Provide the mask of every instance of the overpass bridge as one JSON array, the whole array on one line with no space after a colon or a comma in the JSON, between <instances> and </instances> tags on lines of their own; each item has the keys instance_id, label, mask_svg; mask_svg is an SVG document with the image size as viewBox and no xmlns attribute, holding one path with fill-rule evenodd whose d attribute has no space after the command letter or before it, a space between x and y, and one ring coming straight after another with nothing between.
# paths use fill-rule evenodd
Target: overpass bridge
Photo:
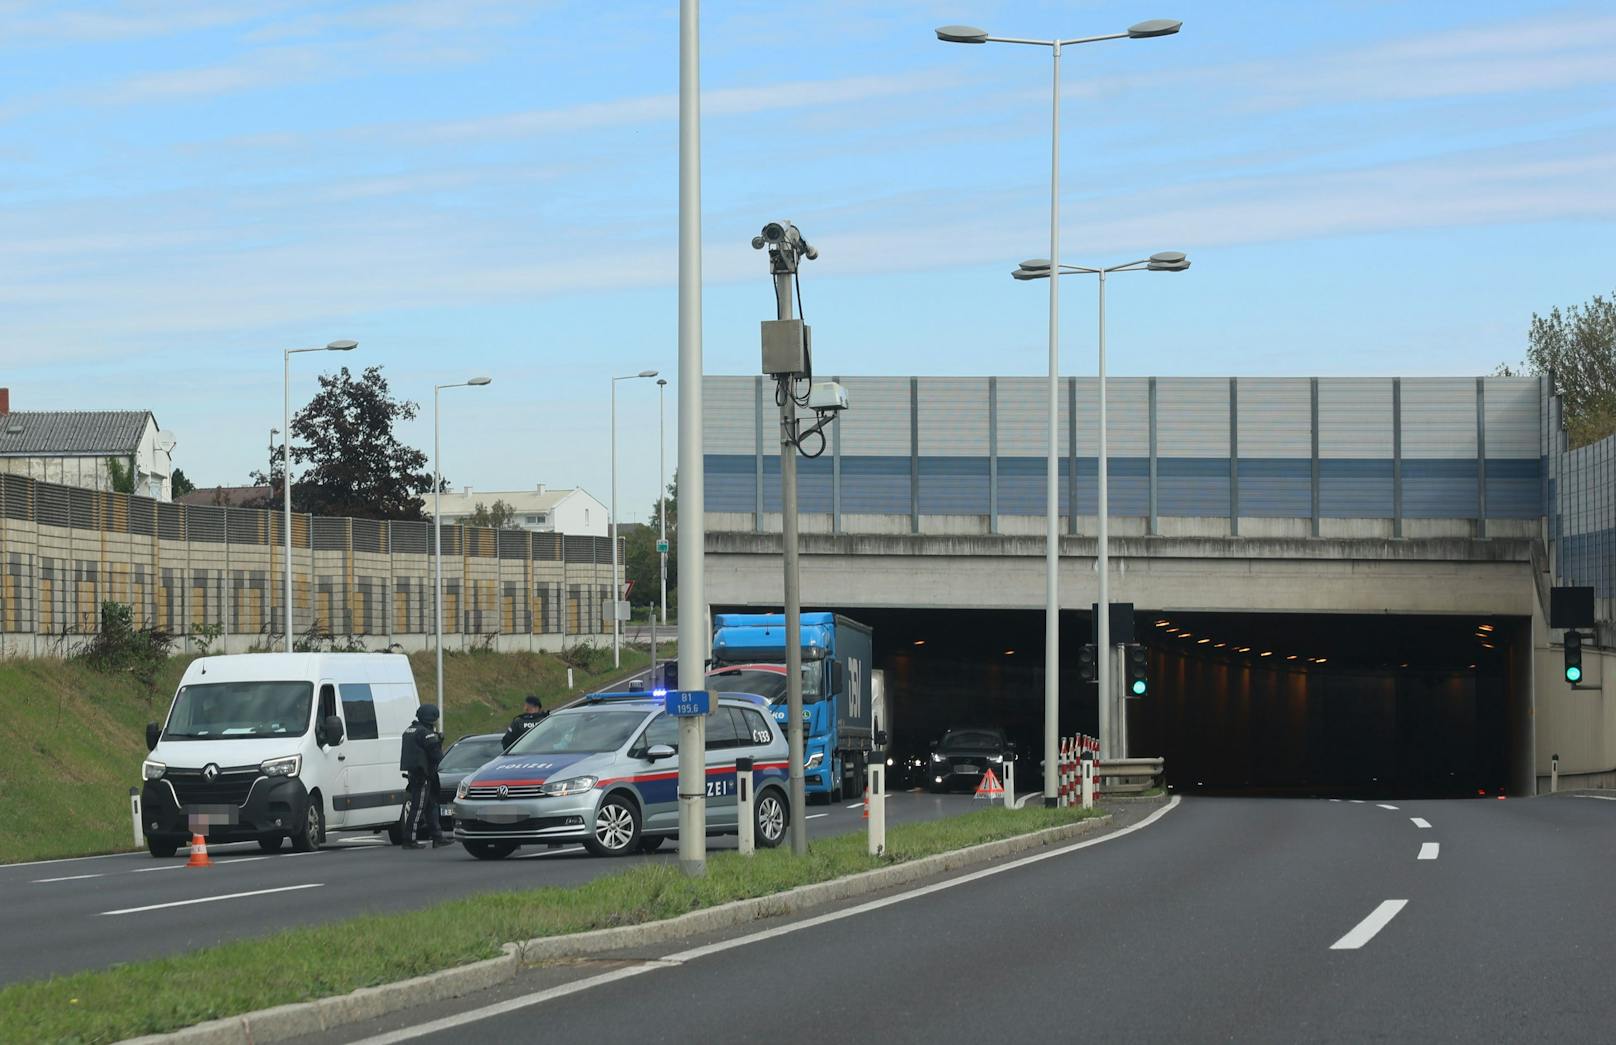
<instances>
[{"instance_id":1,"label":"overpass bridge","mask_svg":"<svg viewBox=\"0 0 1616 1045\"><path fill-rule=\"evenodd\" d=\"M1559 754L1563 781L1616 780L1616 697L1605 687L1604 653L1586 654L1591 690L1570 691L1559 677L1558 635L1547 628L1547 590L1552 583L1596 584L1604 647L1612 614L1616 451L1607 443L1568 451L1549 378L1158 378L1112 378L1108 384L1112 599L1136 605L1140 638L1152 650L1153 693L1121 714L1134 752L1165 753L1194 782L1212 787L1335 790L1381 786L1439 792L1531 794L1546 782L1550 755ZM862 615L876 624L879 656L917 733L991 716L1026 734L1037 730L1041 691L1047 384L1042 378L847 377L852 407L829 427L822 456L800 462L803 605ZM710 377L705 381L706 591L713 608L776 607L781 603L778 446L772 385L758 377ZM1060 465L1062 661L1074 665L1096 595L1096 380L1063 380ZM1094 689L1063 669L1063 724L1094 726Z\"/></svg>"}]
</instances>

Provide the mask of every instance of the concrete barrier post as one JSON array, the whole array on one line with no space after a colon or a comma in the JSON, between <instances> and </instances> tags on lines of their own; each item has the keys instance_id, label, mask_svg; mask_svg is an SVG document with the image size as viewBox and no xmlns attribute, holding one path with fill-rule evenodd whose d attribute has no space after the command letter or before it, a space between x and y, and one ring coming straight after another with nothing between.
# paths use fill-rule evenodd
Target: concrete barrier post
<instances>
[{"instance_id":1,"label":"concrete barrier post","mask_svg":"<svg viewBox=\"0 0 1616 1045\"><path fill-rule=\"evenodd\" d=\"M736 759L738 836L738 852L744 856L752 856L755 850L755 817L753 791L753 759L744 757Z\"/></svg>"},{"instance_id":2,"label":"concrete barrier post","mask_svg":"<svg viewBox=\"0 0 1616 1045\"><path fill-rule=\"evenodd\" d=\"M140 848L144 843L140 790L134 787L130 787L129 792L134 842L135 847Z\"/></svg>"},{"instance_id":3,"label":"concrete barrier post","mask_svg":"<svg viewBox=\"0 0 1616 1045\"><path fill-rule=\"evenodd\" d=\"M882 856L885 851L885 823L884 764L879 760L872 760L867 769L867 797L869 809L868 824L868 853L872 856Z\"/></svg>"}]
</instances>

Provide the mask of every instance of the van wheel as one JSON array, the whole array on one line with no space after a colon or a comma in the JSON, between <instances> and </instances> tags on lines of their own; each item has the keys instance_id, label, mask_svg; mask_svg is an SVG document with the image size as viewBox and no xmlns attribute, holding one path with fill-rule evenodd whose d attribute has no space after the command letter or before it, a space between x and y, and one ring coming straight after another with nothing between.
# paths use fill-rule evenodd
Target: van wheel
<instances>
[{"instance_id":1,"label":"van wheel","mask_svg":"<svg viewBox=\"0 0 1616 1045\"><path fill-rule=\"evenodd\" d=\"M757 844L765 848L776 848L783 839L790 820L787 804L778 790L772 788L762 793L756 805L754 838Z\"/></svg>"},{"instance_id":2,"label":"van wheel","mask_svg":"<svg viewBox=\"0 0 1616 1045\"><path fill-rule=\"evenodd\" d=\"M146 840L150 855L157 858L170 858L176 855L180 843L173 841L166 841L149 835Z\"/></svg>"},{"instance_id":3,"label":"van wheel","mask_svg":"<svg viewBox=\"0 0 1616 1045\"><path fill-rule=\"evenodd\" d=\"M258 845L263 852L272 853L278 852L282 846L284 836L279 834L260 836L258 839Z\"/></svg>"},{"instance_id":4,"label":"van wheel","mask_svg":"<svg viewBox=\"0 0 1616 1045\"><path fill-rule=\"evenodd\" d=\"M603 800L597 810L592 831L584 838L584 843L589 852L597 856L622 856L637 850L640 837L641 826L639 812L632 802L621 795L610 795Z\"/></svg>"},{"instance_id":5,"label":"van wheel","mask_svg":"<svg viewBox=\"0 0 1616 1045\"><path fill-rule=\"evenodd\" d=\"M325 838L325 825L322 800L317 792L310 795L306 813L301 824L288 833L293 849L298 852L309 852L318 848Z\"/></svg>"},{"instance_id":6,"label":"van wheel","mask_svg":"<svg viewBox=\"0 0 1616 1045\"><path fill-rule=\"evenodd\" d=\"M482 841L465 841L464 846L466 851L479 860L497 860L505 858L515 851L518 847L517 843Z\"/></svg>"}]
</instances>

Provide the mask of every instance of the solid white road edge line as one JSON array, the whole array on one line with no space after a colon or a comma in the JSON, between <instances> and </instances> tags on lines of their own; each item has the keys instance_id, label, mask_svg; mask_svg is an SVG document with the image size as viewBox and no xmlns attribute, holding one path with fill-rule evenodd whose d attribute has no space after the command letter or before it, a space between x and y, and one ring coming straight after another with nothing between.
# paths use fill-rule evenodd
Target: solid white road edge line
<instances>
[{"instance_id":1,"label":"solid white road edge line","mask_svg":"<svg viewBox=\"0 0 1616 1045\"><path fill-rule=\"evenodd\" d=\"M190 899L138 907L99 912L101 916L121 915L221 901L323 887L324 883L307 883L304 884Z\"/></svg>"},{"instance_id":2,"label":"solid white road edge line","mask_svg":"<svg viewBox=\"0 0 1616 1045\"><path fill-rule=\"evenodd\" d=\"M1386 810L1397 811L1398 807L1394 805L1381 803L1377 803L1378 807Z\"/></svg>"},{"instance_id":3,"label":"solid white road edge line","mask_svg":"<svg viewBox=\"0 0 1616 1045\"><path fill-rule=\"evenodd\" d=\"M1432 825L1425 819L1420 817L1411 817L1410 820L1417 828L1424 829L1430 829Z\"/></svg>"},{"instance_id":4,"label":"solid white road edge line","mask_svg":"<svg viewBox=\"0 0 1616 1045\"><path fill-rule=\"evenodd\" d=\"M1407 899L1385 900L1355 927L1330 946L1330 950L1353 950L1361 948L1378 934L1408 903Z\"/></svg>"},{"instance_id":5,"label":"solid white road edge line","mask_svg":"<svg viewBox=\"0 0 1616 1045\"><path fill-rule=\"evenodd\" d=\"M517 859L531 859L579 853L585 851L581 845L553 850L547 849L542 851L518 855L513 858Z\"/></svg>"},{"instance_id":6,"label":"solid white road edge line","mask_svg":"<svg viewBox=\"0 0 1616 1045\"><path fill-rule=\"evenodd\" d=\"M1068 845L866 903L724 941L682 951L635 966L624 968L407 1028L363 1039L352 1045L391 1045L479 1022L655 970L872 911L1101 844L1145 828L1178 806L1182 798L1174 795L1167 804L1139 822L1102 837Z\"/></svg>"},{"instance_id":7,"label":"solid white road edge line","mask_svg":"<svg viewBox=\"0 0 1616 1045\"><path fill-rule=\"evenodd\" d=\"M1583 798L1611 801L1616 801L1616 797L1600 795L1592 795L1583 794L1574 796L1572 797Z\"/></svg>"},{"instance_id":8,"label":"solid white road edge line","mask_svg":"<svg viewBox=\"0 0 1616 1045\"><path fill-rule=\"evenodd\" d=\"M1440 843L1432 842L1422 843L1417 859L1420 860L1435 860L1439 858Z\"/></svg>"}]
</instances>

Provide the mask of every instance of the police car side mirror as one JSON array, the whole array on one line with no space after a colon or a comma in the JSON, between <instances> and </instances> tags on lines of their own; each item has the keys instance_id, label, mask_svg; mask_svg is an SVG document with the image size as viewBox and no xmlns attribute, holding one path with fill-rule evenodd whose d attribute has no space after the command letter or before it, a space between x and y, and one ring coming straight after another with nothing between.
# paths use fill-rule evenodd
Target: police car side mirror
<instances>
[{"instance_id":1,"label":"police car side mirror","mask_svg":"<svg viewBox=\"0 0 1616 1045\"><path fill-rule=\"evenodd\" d=\"M155 749L160 737L160 728L156 722L149 722L145 728L145 735L148 751L149 752Z\"/></svg>"},{"instance_id":2,"label":"police car side mirror","mask_svg":"<svg viewBox=\"0 0 1616 1045\"><path fill-rule=\"evenodd\" d=\"M662 744L650 746L645 755L646 759L653 762L673 757L676 755L675 749L668 745Z\"/></svg>"},{"instance_id":3,"label":"police car side mirror","mask_svg":"<svg viewBox=\"0 0 1616 1045\"><path fill-rule=\"evenodd\" d=\"M318 738L328 746L338 746L343 742L345 735L344 727L340 718L334 715L325 717L322 723L323 738Z\"/></svg>"}]
</instances>

